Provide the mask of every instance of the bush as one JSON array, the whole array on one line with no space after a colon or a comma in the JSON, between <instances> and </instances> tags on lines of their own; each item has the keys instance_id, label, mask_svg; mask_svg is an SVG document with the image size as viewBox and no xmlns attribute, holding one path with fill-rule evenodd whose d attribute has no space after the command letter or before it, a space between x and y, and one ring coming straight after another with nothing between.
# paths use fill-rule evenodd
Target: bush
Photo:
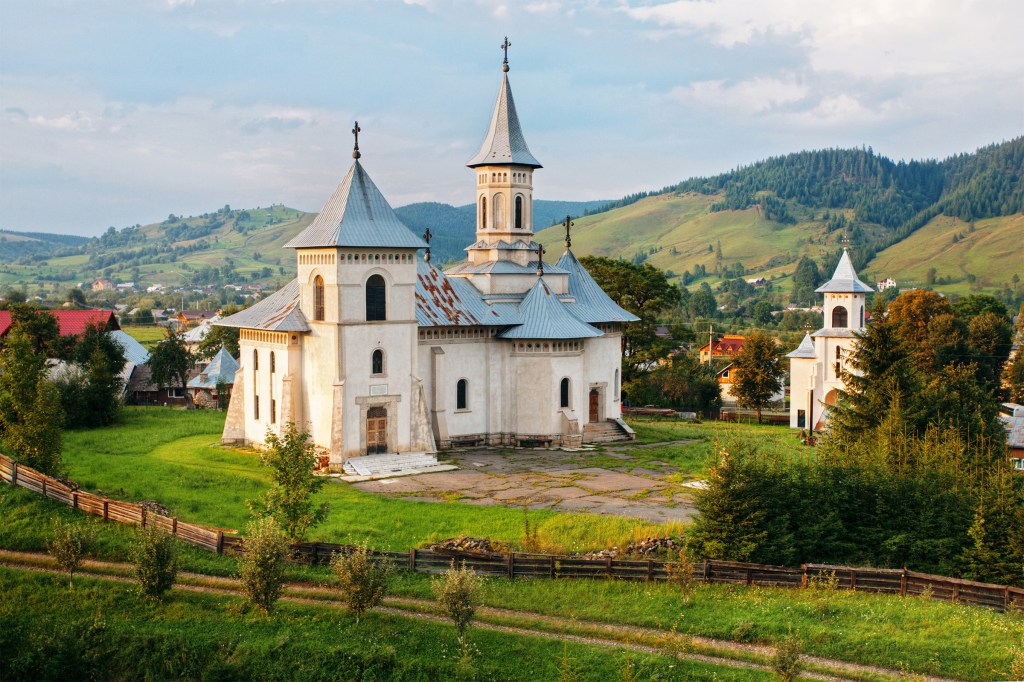
<instances>
[{"instance_id":1,"label":"bush","mask_svg":"<svg viewBox=\"0 0 1024 682\"><path fill-rule=\"evenodd\" d=\"M362 614L380 604L387 592L389 580L394 567L388 560L373 560L372 551L366 543L357 546L347 553L337 553L332 557L330 565L338 581L342 594L342 600L348 610L355 615L357 625Z\"/></svg>"},{"instance_id":2,"label":"bush","mask_svg":"<svg viewBox=\"0 0 1024 682\"><path fill-rule=\"evenodd\" d=\"M799 676L803 666L800 661L801 649L799 642L790 631L790 634L780 642L770 662L772 671L781 682L791 682Z\"/></svg>"},{"instance_id":3,"label":"bush","mask_svg":"<svg viewBox=\"0 0 1024 682\"><path fill-rule=\"evenodd\" d=\"M87 531L78 523L55 518L53 522L51 537L46 543L47 550L56 561L59 567L69 575L69 588L72 587L74 573L81 565L87 545L91 542L91 533Z\"/></svg>"},{"instance_id":4,"label":"bush","mask_svg":"<svg viewBox=\"0 0 1024 682\"><path fill-rule=\"evenodd\" d=\"M151 598L158 599L173 586L177 572L177 540L171 535L159 529L150 527L142 530L139 540L132 548L131 559L134 565L134 574L142 594Z\"/></svg>"},{"instance_id":5,"label":"bush","mask_svg":"<svg viewBox=\"0 0 1024 682\"><path fill-rule=\"evenodd\" d=\"M302 542L310 528L326 519L328 507L327 503L313 504L312 497L323 485L325 480L313 474L317 458L314 445L308 432L301 431L290 421L281 437L268 430L266 438L267 449L261 454L261 461L271 469L272 487L258 500L249 502L250 508L258 515L272 517L289 540L293 542Z\"/></svg>"},{"instance_id":6,"label":"bush","mask_svg":"<svg viewBox=\"0 0 1024 682\"><path fill-rule=\"evenodd\" d=\"M249 524L244 542L244 556L241 562L240 576L243 586L243 592L249 605L268 615L283 591L284 566L288 556L288 549L283 536L276 522L271 517L264 517Z\"/></svg>"},{"instance_id":7,"label":"bush","mask_svg":"<svg viewBox=\"0 0 1024 682\"><path fill-rule=\"evenodd\" d=\"M483 580L464 564L457 569L453 559L449 569L441 576L432 580L432 590L444 612L455 625L457 636L465 659L467 650L465 635L480 602L480 592L483 586Z\"/></svg>"}]
</instances>

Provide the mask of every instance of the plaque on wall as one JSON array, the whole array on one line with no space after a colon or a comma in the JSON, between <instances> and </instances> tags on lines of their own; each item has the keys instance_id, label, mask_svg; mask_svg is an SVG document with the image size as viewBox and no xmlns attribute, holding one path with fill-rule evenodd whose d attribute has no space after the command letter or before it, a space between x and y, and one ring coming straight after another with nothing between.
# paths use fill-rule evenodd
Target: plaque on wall
<instances>
[{"instance_id":1,"label":"plaque on wall","mask_svg":"<svg viewBox=\"0 0 1024 682\"><path fill-rule=\"evenodd\" d=\"M388 385L371 385L369 388L370 396L382 396L387 394L388 390Z\"/></svg>"}]
</instances>

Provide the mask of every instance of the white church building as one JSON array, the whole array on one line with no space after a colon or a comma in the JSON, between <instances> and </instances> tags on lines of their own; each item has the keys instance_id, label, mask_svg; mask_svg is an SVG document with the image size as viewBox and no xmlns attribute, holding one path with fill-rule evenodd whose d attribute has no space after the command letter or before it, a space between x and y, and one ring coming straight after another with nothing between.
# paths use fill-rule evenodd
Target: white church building
<instances>
[{"instance_id":1,"label":"white church building","mask_svg":"<svg viewBox=\"0 0 1024 682\"><path fill-rule=\"evenodd\" d=\"M839 394L845 387L842 374L847 358L857 341L854 333L863 331L865 326L865 296L873 289L858 278L848 253L845 249L831 279L815 291L824 294L824 327L805 337L797 349L787 355L790 360L790 427L804 429L821 430L827 420L828 409L836 404Z\"/></svg>"},{"instance_id":2,"label":"white church building","mask_svg":"<svg viewBox=\"0 0 1024 682\"><path fill-rule=\"evenodd\" d=\"M460 444L530 444L579 445L588 434L615 428L629 433L620 417L621 327L637 318L617 305L604 293L571 252L567 226L565 251L557 263L546 263L533 235L532 212L533 174L542 167L527 146L514 105L506 60L492 118L480 149L468 163L476 189L476 236L465 261L444 273L430 263L429 244L401 223L360 162L358 123L353 165L313 222L285 246L296 250L297 278L257 304L216 324L240 328L240 360L223 435L224 443L261 445L269 431L280 434L289 421L308 431L316 445L329 453L332 470L339 470L346 459L374 453L430 452Z\"/></svg>"}]
</instances>

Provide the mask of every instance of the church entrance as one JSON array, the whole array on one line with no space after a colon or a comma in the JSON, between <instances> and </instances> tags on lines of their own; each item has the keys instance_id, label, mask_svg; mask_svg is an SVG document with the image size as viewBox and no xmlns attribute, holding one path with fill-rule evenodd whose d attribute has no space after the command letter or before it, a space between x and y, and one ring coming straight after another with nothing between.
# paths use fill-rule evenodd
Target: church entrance
<instances>
[{"instance_id":1,"label":"church entrance","mask_svg":"<svg viewBox=\"0 0 1024 682\"><path fill-rule=\"evenodd\" d=\"M592 423L599 421L599 409L600 395L598 389L591 389L589 396L589 417L588 421Z\"/></svg>"},{"instance_id":2,"label":"church entrance","mask_svg":"<svg viewBox=\"0 0 1024 682\"><path fill-rule=\"evenodd\" d=\"M373 406L367 412L366 423L367 445L367 454L378 454L387 452L387 425L388 417L386 408L381 406Z\"/></svg>"}]
</instances>

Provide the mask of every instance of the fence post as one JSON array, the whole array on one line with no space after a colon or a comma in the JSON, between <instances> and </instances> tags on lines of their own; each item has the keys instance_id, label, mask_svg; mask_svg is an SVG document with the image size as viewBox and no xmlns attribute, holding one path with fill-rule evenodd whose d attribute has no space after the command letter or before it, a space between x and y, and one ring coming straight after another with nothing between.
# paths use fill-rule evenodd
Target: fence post
<instances>
[{"instance_id":1,"label":"fence post","mask_svg":"<svg viewBox=\"0 0 1024 682\"><path fill-rule=\"evenodd\" d=\"M47 479L44 477L42 477L42 495L45 499L47 496L47 487L46 483Z\"/></svg>"},{"instance_id":2,"label":"fence post","mask_svg":"<svg viewBox=\"0 0 1024 682\"><path fill-rule=\"evenodd\" d=\"M807 588L809 584L808 574L807 569L807 564L801 564L801 569L802 573L801 578L801 588Z\"/></svg>"},{"instance_id":3,"label":"fence post","mask_svg":"<svg viewBox=\"0 0 1024 682\"><path fill-rule=\"evenodd\" d=\"M751 570L749 567L745 569L745 581L748 586L752 585L752 581Z\"/></svg>"},{"instance_id":4,"label":"fence post","mask_svg":"<svg viewBox=\"0 0 1024 682\"><path fill-rule=\"evenodd\" d=\"M612 557L607 555L606 560L606 573L609 578L613 576L612 567Z\"/></svg>"},{"instance_id":5,"label":"fence post","mask_svg":"<svg viewBox=\"0 0 1024 682\"><path fill-rule=\"evenodd\" d=\"M217 531L217 539L216 550L217 554L222 554L224 546L224 535L223 531Z\"/></svg>"},{"instance_id":6,"label":"fence post","mask_svg":"<svg viewBox=\"0 0 1024 682\"><path fill-rule=\"evenodd\" d=\"M550 576L553 580L556 576L556 560L554 555L549 555L549 568Z\"/></svg>"},{"instance_id":7,"label":"fence post","mask_svg":"<svg viewBox=\"0 0 1024 682\"><path fill-rule=\"evenodd\" d=\"M411 547L409 551L408 562L408 567L410 571L415 571L416 563L416 549Z\"/></svg>"},{"instance_id":8,"label":"fence post","mask_svg":"<svg viewBox=\"0 0 1024 682\"><path fill-rule=\"evenodd\" d=\"M850 567L850 590L856 590L857 578L856 569Z\"/></svg>"},{"instance_id":9,"label":"fence post","mask_svg":"<svg viewBox=\"0 0 1024 682\"><path fill-rule=\"evenodd\" d=\"M1010 606L1011 601L1010 596L1010 587L1008 586L1004 588L1004 611L1008 611Z\"/></svg>"},{"instance_id":10,"label":"fence post","mask_svg":"<svg viewBox=\"0 0 1024 682\"><path fill-rule=\"evenodd\" d=\"M176 516L172 518L172 535L176 535L177 533L177 523L178 521Z\"/></svg>"},{"instance_id":11,"label":"fence post","mask_svg":"<svg viewBox=\"0 0 1024 682\"><path fill-rule=\"evenodd\" d=\"M510 580L514 578L514 561L515 553L511 551L508 556L507 563L507 576Z\"/></svg>"},{"instance_id":12,"label":"fence post","mask_svg":"<svg viewBox=\"0 0 1024 682\"><path fill-rule=\"evenodd\" d=\"M649 582L653 580L653 567L654 563L653 560L647 559L647 575L646 580Z\"/></svg>"},{"instance_id":13,"label":"fence post","mask_svg":"<svg viewBox=\"0 0 1024 682\"><path fill-rule=\"evenodd\" d=\"M907 592L907 570L904 566L901 574L900 589L900 596L906 596Z\"/></svg>"},{"instance_id":14,"label":"fence post","mask_svg":"<svg viewBox=\"0 0 1024 682\"><path fill-rule=\"evenodd\" d=\"M109 500L105 499L103 501L103 518L105 521L109 520Z\"/></svg>"},{"instance_id":15,"label":"fence post","mask_svg":"<svg viewBox=\"0 0 1024 682\"><path fill-rule=\"evenodd\" d=\"M951 601L955 602L959 601L960 587L959 583L954 583L953 586Z\"/></svg>"},{"instance_id":16,"label":"fence post","mask_svg":"<svg viewBox=\"0 0 1024 682\"><path fill-rule=\"evenodd\" d=\"M147 524L147 511L145 507L140 506L141 524L141 528L146 528Z\"/></svg>"},{"instance_id":17,"label":"fence post","mask_svg":"<svg viewBox=\"0 0 1024 682\"><path fill-rule=\"evenodd\" d=\"M18 482L18 462L12 462L12 472L11 477L12 475L11 481L12 485L17 486Z\"/></svg>"},{"instance_id":18,"label":"fence post","mask_svg":"<svg viewBox=\"0 0 1024 682\"><path fill-rule=\"evenodd\" d=\"M705 560L703 564L703 583L711 583L712 572L710 560Z\"/></svg>"}]
</instances>

